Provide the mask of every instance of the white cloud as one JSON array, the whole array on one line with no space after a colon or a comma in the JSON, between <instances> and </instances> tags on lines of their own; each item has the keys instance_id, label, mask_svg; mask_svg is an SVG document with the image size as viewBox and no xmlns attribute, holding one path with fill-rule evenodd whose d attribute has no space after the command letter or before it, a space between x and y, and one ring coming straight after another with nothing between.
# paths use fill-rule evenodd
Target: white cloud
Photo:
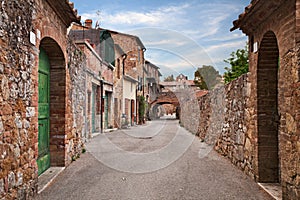
<instances>
[{"instance_id":1,"label":"white cloud","mask_svg":"<svg viewBox=\"0 0 300 200\"><path fill-rule=\"evenodd\" d=\"M112 25L121 23L123 25L141 25L145 24L150 25L154 25L158 24L161 20L160 18L161 18L162 13L146 13L130 12L126 12L124 13L118 13L115 15L110 15L106 16L106 23L112 24Z\"/></svg>"},{"instance_id":2,"label":"white cloud","mask_svg":"<svg viewBox=\"0 0 300 200\"><path fill-rule=\"evenodd\" d=\"M177 15L181 15L185 14L185 10L191 6L188 4L182 4L182 5L166 7L161 7L154 10L150 10L145 12L141 11L140 12L136 11L122 11L114 13L105 11L101 13L103 19L103 23L112 26L118 27L119 26L128 26L126 27L135 26L133 27L140 26L164 26L168 25L171 19L178 24L182 23L184 20L176 17ZM100 17L96 13L96 11L92 11L91 13L85 13L81 15L83 20L90 18L96 20Z\"/></svg>"},{"instance_id":3,"label":"white cloud","mask_svg":"<svg viewBox=\"0 0 300 200\"><path fill-rule=\"evenodd\" d=\"M219 4L221 3L199 3L198 1L193 3L192 2L180 4L175 6L167 6L162 3L162 7L147 10L145 9L138 11L118 10L120 11L105 10L101 11L101 16L98 16L96 11L82 14L82 19L84 20L90 18L96 21L101 17L101 26L105 28L121 31L126 31L142 27L156 27L179 31L197 40L215 36L220 34L223 22L227 20L232 12L236 11L238 6L233 3Z\"/></svg>"},{"instance_id":4,"label":"white cloud","mask_svg":"<svg viewBox=\"0 0 300 200\"><path fill-rule=\"evenodd\" d=\"M245 36L246 37L242 32L239 33L230 33L230 34L219 37L212 37L205 39L204 40L204 41L209 42L221 42L233 40L245 40Z\"/></svg>"},{"instance_id":5,"label":"white cloud","mask_svg":"<svg viewBox=\"0 0 300 200\"><path fill-rule=\"evenodd\" d=\"M127 10L103 10L101 13L101 25L102 27L139 36L142 40L147 49L146 54L148 59L158 65L164 66L170 69L186 71L187 68L192 68L193 65L200 66L204 64L209 64L220 63L229 56L232 51L245 46L245 38L242 33L230 33L229 30L231 28L233 17L236 17L241 7L235 2L228 1L228 3L217 3L217 1L212 1L204 3L199 3L199 1L189 1L189 3L184 3L174 6L167 6L162 2L162 7L147 9L141 9L137 11ZM90 18L96 21L99 17L94 10L90 13L81 14L83 20ZM148 28L150 27L158 27L156 28Z\"/></svg>"},{"instance_id":6,"label":"white cloud","mask_svg":"<svg viewBox=\"0 0 300 200\"><path fill-rule=\"evenodd\" d=\"M223 43L216 45L211 46L207 48L206 47L206 52L209 53L216 52L217 50L221 50L225 48L227 49L230 48L230 49L235 48L240 48L241 46L245 46L246 44L244 40L239 40L241 41L236 41L228 43Z\"/></svg>"}]
</instances>

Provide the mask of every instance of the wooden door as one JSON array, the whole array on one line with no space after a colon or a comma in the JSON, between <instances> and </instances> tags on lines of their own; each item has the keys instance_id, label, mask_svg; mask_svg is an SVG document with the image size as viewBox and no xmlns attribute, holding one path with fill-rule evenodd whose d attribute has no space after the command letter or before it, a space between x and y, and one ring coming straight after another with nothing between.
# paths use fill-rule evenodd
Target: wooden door
<instances>
[{"instance_id":1,"label":"wooden door","mask_svg":"<svg viewBox=\"0 0 300 200\"><path fill-rule=\"evenodd\" d=\"M50 106L50 94L49 96L50 90L50 66L48 57L45 51L41 47L39 57L38 81L38 138L38 157L37 161L38 167L38 175L42 174L46 170L50 167L50 160L49 141L49 137L50 119L49 115L50 111L49 112Z\"/></svg>"}]
</instances>

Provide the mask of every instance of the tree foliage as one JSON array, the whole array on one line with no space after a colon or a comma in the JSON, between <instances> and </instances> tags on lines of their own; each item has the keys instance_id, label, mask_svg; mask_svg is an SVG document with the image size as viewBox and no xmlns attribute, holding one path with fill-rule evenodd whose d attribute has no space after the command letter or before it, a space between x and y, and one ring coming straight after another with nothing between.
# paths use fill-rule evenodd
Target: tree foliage
<instances>
[{"instance_id":1,"label":"tree foliage","mask_svg":"<svg viewBox=\"0 0 300 200\"><path fill-rule=\"evenodd\" d=\"M204 65L200 68L198 68L196 72L198 71L203 80L203 83L205 83L208 90L212 90L215 86L221 83L221 76L217 70L212 66L208 65Z\"/></svg>"},{"instance_id":2,"label":"tree foliage","mask_svg":"<svg viewBox=\"0 0 300 200\"><path fill-rule=\"evenodd\" d=\"M164 81L166 82L170 82L175 81L173 74L172 75L165 77Z\"/></svg>"},{"instance_id":3,"label":"tree foliage","mask_svg":"<svg viewBox=\"0 0 300 200\"><path fill-rule=\"evenodd\" d=\"M194 74L194 81L195 85L201 89L202 90L208 90L208 88L206 82L205 82L203 77L201 75L199 71L197 70Z\"/></svg>"},{"instance_id":4,"label":"tree foliage","mask_svg":"<svg viewBox=\"0 0 300 200\"><path fill-rule=\"evenodd\" d=\"M235 52L232 52L229 59L223 61L231 65L231 68L225 67L226 72L224 74L225 83L231 82L233 80L237 78L243 74L247 73L249 69L248 50L247 46L243 49L239 49Z\"/></svg>"}]
</instances>

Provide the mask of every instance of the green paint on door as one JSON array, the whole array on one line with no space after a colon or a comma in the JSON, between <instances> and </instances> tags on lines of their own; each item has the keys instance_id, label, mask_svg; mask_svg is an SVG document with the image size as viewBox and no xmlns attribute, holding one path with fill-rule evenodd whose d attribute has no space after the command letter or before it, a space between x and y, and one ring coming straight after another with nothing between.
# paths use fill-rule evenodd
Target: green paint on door
<instances>
[{"instance_id":1,"label":"green paint on door","mask_svg":"<svg viewBox=\"0 0 300 200\"><path fill-rule=\"evenodd\" d=\"M104 129L108 129L108 96L105 96L103 97L104 101L104 106L105 104L104 108L104 112L105 116L104 121L105 119L104 124Z\"/></svg>"},{"instance_id":2,"label":"green paint on door","mask_svg":"<svg viewBox=\"0 0 300 200\"><path fill-rule=\"evenodd\" d=\"M38 175L42 174L46 170L50 167L50 162L49 139L49 131L50 125L49 127L50 122L49 118L50 86L50 66L48 57L45 51L40 47L39 61L38 80L38 97L39 95L38 104L38 157L37 161L38 169Z\"/></svg>"},{"instance_id":3,"label":"green paint on door","mask_svg":"<svg viewBox=\"0 0 300 200\"><path fill-rule=\"evenodd\" d=\"M92 88L92 97L91 95L92 101L92 131L93 133L96 132L96 126L95 122L96 114L96 89L97 89L95 85L93 85Z\"/></svg>"}]
</instances>

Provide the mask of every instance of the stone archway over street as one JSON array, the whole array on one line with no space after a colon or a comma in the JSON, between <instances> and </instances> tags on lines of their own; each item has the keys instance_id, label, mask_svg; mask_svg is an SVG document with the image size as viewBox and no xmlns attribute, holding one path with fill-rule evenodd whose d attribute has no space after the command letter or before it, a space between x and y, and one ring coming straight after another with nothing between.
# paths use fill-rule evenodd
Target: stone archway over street
<instances>
[{"instance_id":1,"label":"stone archway over street","mask_svg":"<svg viewBox=\"0 0 300 200\"><path fill-rule=\"evenodd\" d=\"M180 110L180 104L175 92L169 91L165 91L167 92L161 92L158 96L154 101L150 103L150 118L154 118L158 117L159 110L158 110L160 106L168 104L173 106L176 113L176 115L178 119L179 115L177 112L181 111Z\"/></svg>"}]
</instances>

